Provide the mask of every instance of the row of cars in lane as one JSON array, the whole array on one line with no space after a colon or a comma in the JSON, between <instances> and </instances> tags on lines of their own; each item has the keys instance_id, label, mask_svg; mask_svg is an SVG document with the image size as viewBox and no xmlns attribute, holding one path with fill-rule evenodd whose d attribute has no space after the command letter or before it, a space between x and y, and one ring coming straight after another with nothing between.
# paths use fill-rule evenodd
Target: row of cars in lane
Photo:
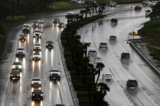
<instances>
[{"instance_id":1,"label":"row of cars in lane","mask_svg":"<svg viewBox=\"0 0 160 106\"><path fill-rule=\"evenodd\" d=\"M95 49L92 49L88 50L88 56L92 57L93 59L93 61L95 64L99 63L103 63L103 59L99 56L98 57L97 50ZM126 86L127 88L131 87L135 87L135 89L138 85L138 81L135 79L128 79L126 82ZM122 61L128 59L126 60L130 59L130 53L124 52L122 52L120 56ZM111 80L113 78L112 74L108 72L109 73L106 73L102 74L102 79L107 80ZM108 48L108 44L105 42L100 42L99 45L99 49L102 50L107 50ZM116 36L112 35L111 35L109 39L111 41L115 42L117 38Z\"/></svg>"}]
</instances>

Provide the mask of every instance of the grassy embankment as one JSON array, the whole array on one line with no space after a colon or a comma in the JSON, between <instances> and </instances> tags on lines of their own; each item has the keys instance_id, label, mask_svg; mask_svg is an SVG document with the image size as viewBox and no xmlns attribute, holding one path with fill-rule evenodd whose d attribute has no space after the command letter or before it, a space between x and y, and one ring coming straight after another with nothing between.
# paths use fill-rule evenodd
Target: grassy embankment
<instances>
[{"instance_id":1,"label":"grassy embankment","mask_svg":"<svg viewBox=\"0 0 160 106\"><path fill-rule=\"evenodd\" d=\"M159 60L160 62L160 18L158 19L149 21L145 23L143 28L138 31L138 32L143 38L147 39L151 39L154 41L150 42L149 41L148 49L150 52L150 56L151 54L154 58L155 59ZM158 66L160 66L159 64Z\"/></svg>"},{"instance_id":2,"label":"grassy embankment","mask_svg":"<svg viewBox=\"0 0 160 106\"><path fill-rule=\"evenodd\" d=\"M56 3L52 5L49 6L49 8L44 10L45 11L40 11L36 13L32 13L21 16L14 16L14 18L13 20L11 16L9 16L5 19L4 20L0 20L0 26L4 27L2 28L0 28L0 38L1 41L4 40L5 39L4 37L5 33L1 33L2 32L6 32L4 31L8 32L10 28L14 28L13 27L21 24L32 19L33 19L46 15L55 13L55 12L74 9L83 8L87 6L85 5L83 5L76 2L60 2ZM0 44L0 58L2 54L5 46L5 45L4 41L3 43L1 42Z\"/></svg>"},{"instance_id":3,"label":"grassy embankment","mask_svg":"<svg viewBox=\"0 0 160 106\"><path fill-rule=\"evenodd\" d=\"M134 3L140 3L144 0L112 0L112 2L117 2L115 3L121 4ZM108 1L104 0L96 0L97 3L103 3L101 2L109 3L111 1L107 0Z\"/></svg>"}]
</instances>

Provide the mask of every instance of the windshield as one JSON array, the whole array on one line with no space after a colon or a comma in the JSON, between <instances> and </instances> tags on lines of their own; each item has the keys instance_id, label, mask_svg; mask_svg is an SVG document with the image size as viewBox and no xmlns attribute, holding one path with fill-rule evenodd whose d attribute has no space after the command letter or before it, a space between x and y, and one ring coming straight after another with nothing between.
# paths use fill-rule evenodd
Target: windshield
<instances>
[{"instance_id":1,"label":"windshield","mask_svg":"<svg viewBox=\"0 0 160 106\"><path fill-rule=\"evenodd\" d=\"M101 45L107 45L107 43L101 43Z\"/></svg>"},{"instance_id":2,"label":"windshield","mask_svg":"<svg viewBox=\"0 0 160 106\"><path fill-rule=\"evenodd\" d=\"M33 32L37 32L41 33L41 31L37 30Z\"/></svg>"},{"instance_id":3,"label":"windshield","mask_svg":"<svg viewBox=\"0 0 160 106\"><path fill-rule=\"evenodd\" d=\"M35 46L40 46L40 44L35 44Z\"/></svg>"},{"instance_id":4,"label":"windshield","mask_svg":"<svg viewBox=\"0 0 160 106\"><path fill-rule=\"evenodd\" d=\"M51 70L54 72L59 72L59 70Z\"/></svg>"},{"instance_id":5,"label":"windshield","mask_svg":"<svg viewBox=\"0 0 160 106\"><path fill-rule=\"evenodd\" d=\"M33 79L33 81L40 81L40 79Z\"/></svg>"},{"instance_id":6,"label":"windshield","mask_svg":"<svg viewBox=\"0 0 160 106\"><path fill-rule=\"evenodd\" d=\"M21 63L17 62L18 63L13 63L13 65L21 65Z\"/></svg>"}]
</instances>

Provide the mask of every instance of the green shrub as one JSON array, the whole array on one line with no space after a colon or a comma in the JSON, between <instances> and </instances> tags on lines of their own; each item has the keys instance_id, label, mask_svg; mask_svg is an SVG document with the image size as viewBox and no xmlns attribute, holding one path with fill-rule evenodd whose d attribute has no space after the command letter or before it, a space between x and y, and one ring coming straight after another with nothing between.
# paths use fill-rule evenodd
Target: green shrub
<instances>
[{"instance_id":1,"label":"green shrub","mask_svg":"<svg viewBox=\"0 0 160 106\"><path fill-rule=\"evenodd\" d=\"M77 90L85 90L84 85L83 87L83 83L75 83L74 85L74 89Z\"/></svg>"},{"instance_id":2,"label":"green shrub","mask_svg":"<svg viewBox=\"0 0 160 106\"><path fill-rule=\"evenodd\" d=\"M69 71L70 71L74 70L74 66L73 61L71 61L67 60L66 63Z\"/></svg>"},{"instance_id":3,"label":"green shrub","mask_svg":"<svg viewBox=\"0 0 160 106\"><path fill-rule=\"evenodd\" d=\"M0 34L0 39L4 39L6 37L4 35Z\"/></svg>"},{"instance_id":4,"label":"green shrub","mask_svg":"<svg viewBox=\"0 0 160 106\"><path fill-rule=\"evenodd\" d=\"M62 9L67 8L72 6L72 4L67 2L56 2L58 3L54 3L54 4L49 6L49 8L56 9Z\"/></svg>"},{"instance_id":5,"label":"green shrub","mask_svg":"<svg viewBox=\"0 0 160 106\"><path fill-rule=\"evenodd\" d=\"M79 102L80 106L95 106L90 104L92 103L86 103L80 102L80 104Z\"/></svg>"},{"instance_id":6,"label":"green shrub","mask_svg":"<svg viewBox=\"0 0 160 106\"><path fill-rule=\"evenodd\" d=\"M82 91L78 91L77 93L77 97L84 97L88 96L88 92Z\"/></svg>"},{"instance_id":7,"label":"green shrub","mask_svg":"<svg viewBox=\"0 0 160 106\"><path fill-rule=\"evenodd\" d=\"M85 97L81 96L79 98L79 102L82 103L89 103L90 102L88 96Z\"/></svg>"},{"instance_id":8,"label":"green shrub","mask_svg":"<svg viewBox=\"0 0 160 106\"><path fill-rule=\"evenodd\" d=\"M70 51L65 51L64 53L65 57L70 56L71 58L72 54Z\"/></svg>"}]
</instances>

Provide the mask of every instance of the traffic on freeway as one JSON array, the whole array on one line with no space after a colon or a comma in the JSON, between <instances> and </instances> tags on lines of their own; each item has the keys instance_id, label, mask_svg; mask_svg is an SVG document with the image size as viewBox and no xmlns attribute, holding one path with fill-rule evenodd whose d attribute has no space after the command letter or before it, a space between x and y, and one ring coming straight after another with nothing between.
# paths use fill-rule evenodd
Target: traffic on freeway
<instances>
[{"instance_id":1,"label":"traffic on freeway","mask_svg":"<svg viewBox=\"0 0 160 106\"><path fill-rule=\"evenodd\" d=\"M6 59L1 62L3 63L0 67L1 73L4 75L0 79L3 83L1 89L0 97L1 106L54 106L58 104L62 106L79 106L74 101L68 83L67 77L64 71L64 67L62 63L60 50L59 46L58 41L60 34L64 29L67 22L65 16L67 13L71 14L75 13L79 13L79 9L75 10L48 15L38 19L32 20L21 25L15 28L8 33L8 42L9 42L6 46L11 47L5 50ZM78 33L81 37L81 42L90 42L91 44L88 50L88 56L90 56L90 62L94 65L101 62L106 66L101 73L101 77L98 82L103 82L107 84L110 88L110 92L107 93L105 100L108 101L111 106L160 106L159 98L160 94L159 89L160 89L159 76L155 74L145 61L134 51L127 42L129 35L133 30L137 31L138 27L143 23L150 19L145 18L145 10L150 9L150 7L142 6L142 4L133 4L117 5L116 3L112 3L111 6L106 8L106 12L113 12L126 9L130 9L131 5L134 7L131 11L127 11L114 14L87 25L87 27L84 26ZM16 36L10 36L14 34Z\"/></svg>"}]
</instances>

